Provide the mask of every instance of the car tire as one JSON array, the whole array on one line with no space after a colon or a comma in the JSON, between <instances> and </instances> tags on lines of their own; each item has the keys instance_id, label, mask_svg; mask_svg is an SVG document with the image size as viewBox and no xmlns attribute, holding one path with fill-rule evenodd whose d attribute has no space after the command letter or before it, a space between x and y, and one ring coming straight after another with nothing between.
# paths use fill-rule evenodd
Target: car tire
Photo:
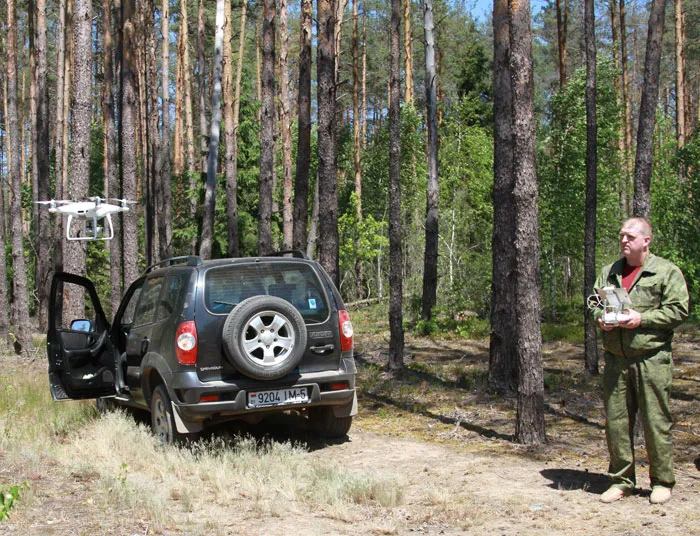
<instances>
[{"instance_id":1,"label":"car tire","mask_svg":"<svg viewBox=\"0 0 700 536\"><path fill-rule=\"evenodd\" d=\"M317 407L309 408L308 415L309 423L312 431L320 437L327 438L340 438L345 437L351 428L352 420L352 416L336 417L332 407Z\"/></svg>"},{"instance_id":2,"label":"car tire","mask_svg":"<svg viewBox=\"0 0 700 536\"><path fill-rule=\"evenodd\" d=\"M173 444L196 440L197 434L185 434L177 431L170 397L164 384L161 384L156 387L152 394L150 407L152 432L162 444Z\"/></svg>"},{"instance_id":3,"label":"car tire","mask_svg":"<svg viewBox=\"0 0 700 536\"><path fill-rule=\"evenodd\" d=\"M96 399L96 407L97 411L100 415L104 415L109 412L116 410L119 406L113 398L100 397Z\"/></svg>"},{"instance_id":4,"label":"car tire","mask_svg":"<svg viewBox=\"0 0 700 536\"><path fill-rule=\"evenodd\" d=\"M306 349L307 333L304 319L298 310L290 303L280 298L266 295L248 298L235 307L229 314L224 324L222 335L225 352L232 364L242 373L251 378L259 380L271 380L283 377L295 369L300 361Z\"/></svg>"}]
</instances>

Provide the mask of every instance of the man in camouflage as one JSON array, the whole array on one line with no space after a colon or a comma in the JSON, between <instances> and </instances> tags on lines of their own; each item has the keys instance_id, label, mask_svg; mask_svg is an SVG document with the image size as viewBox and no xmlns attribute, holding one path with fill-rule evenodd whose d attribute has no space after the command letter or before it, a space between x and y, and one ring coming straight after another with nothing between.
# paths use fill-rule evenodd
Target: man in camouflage
<instances>
[{"instance_id":1,"label":"man in camouflage","mask_svg":"<svg viewBox=\"0 0 700 536\"><path fill-rule=\"evenodd\" d=\"M625 222L620 232L621 259L603 268L596 283L596 289L608 286L628 289L632 304L616 315L617 325L604 315L601 308L593 312L602 330L605 359L603 386L606 416L606 436L610 457L609 474L613 485L599 497L605 503L613 502L635 492L635 469L633 436L635 417L638 410L642 420L649 462L652 491L650 497L650 503L659 504L669 501L675 481L673 470L672 423L669 400L673 369L671 347L673 332L688 316L689 298L687 287L680 269L671 262L651 254L649 250L652 234L650 223L642 218L632 218Z\"/></svg>"}]
</instances>

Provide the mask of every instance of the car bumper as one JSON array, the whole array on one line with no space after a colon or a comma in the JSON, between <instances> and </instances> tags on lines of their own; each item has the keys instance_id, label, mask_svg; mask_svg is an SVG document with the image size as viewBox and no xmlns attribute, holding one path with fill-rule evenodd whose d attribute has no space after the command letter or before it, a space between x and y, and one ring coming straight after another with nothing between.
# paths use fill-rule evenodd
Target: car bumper
<instances>
[{"instance_id":1,"label":"car bumper","mask_svg":"<svg viewBox=\"0 0 700 536\"><path fill-rule=\"evenodd\" d=\"M285 411L291 409L302 409L317 406L340 406L353 405L355 398L355 365L353 359L343 359L343 367L338 370L297 374L275 381L263 382L247 379L233 381L212 381L202 382L195 371L174 374L170 385L173 404L184 421L197 422L226 420L238 416L257 413ZM254 407L248 406L248 392L307 387L308 402Z\"/></svg>"}]
</instances>

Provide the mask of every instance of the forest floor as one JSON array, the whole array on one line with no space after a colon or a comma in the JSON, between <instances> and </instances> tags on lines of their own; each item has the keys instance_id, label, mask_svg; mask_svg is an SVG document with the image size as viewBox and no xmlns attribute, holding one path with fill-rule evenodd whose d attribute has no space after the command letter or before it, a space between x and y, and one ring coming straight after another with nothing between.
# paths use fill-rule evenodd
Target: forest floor
<instances>
[{"instance_id":1,"label":"forest floor","mask_svg":"<svg viewBox=\"0 0 700 536\"><path fill-rule=\"evenodd\" d=\"M395 503L384 507L371 497L340 509L319 503L302 502L278 508L259 508L258 499L241 494L234 502L196 510L174 491L162 506L169 514L161 516L110 498L111 488L107 489L96 475L69 470L62 460L49 456L11 457L0 449L0 484L29 483L31 492L12 509L10 520L0 521L0 535L102 535L266 534L485 534L489 535L590 534L656 535L661 534L700 534L700 335L695 328L677 336L672 409L677 422L674 431L677 483L672 500L661 506L649 504L648 468L642 438L637 453L639 493L607 506L599 502L598 495L608 487L600 378L584 374L582 344L546 343L544 350L547 444L528 448L512 442L516 400L491 395L486 388L488 342L483 340L407 338L406 370L397 376L387 373L388 335L382 331L359 337L359 414L346 441L320 442L299 428L296 416L246 428L246 433L302 445L306 464L341 463L345 470L390 476L402 492ZM7 357L38 375L45 374L45 360L37 359L29 363Z\"/></svg>"}]
</instances>

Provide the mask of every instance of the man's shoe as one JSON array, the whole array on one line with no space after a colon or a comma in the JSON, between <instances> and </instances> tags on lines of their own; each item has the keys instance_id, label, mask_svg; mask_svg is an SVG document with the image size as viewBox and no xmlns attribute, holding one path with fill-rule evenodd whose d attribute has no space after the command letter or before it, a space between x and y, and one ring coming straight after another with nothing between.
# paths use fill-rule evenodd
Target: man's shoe
<instances>
[{"instance_id":1,"label":"man's shoe","mask_svg":"<svg viewBox=\"0 0 700 536\"><path fill-rule=\"evenodd\" d=\"M619 500L626 496L630 495L633 492L614 486L612 486L600 496L600 501L604 503L611 503Z\"/></svg>"},{"instance_id":2,"label":"man's shoe","mask_svg":"<svg viewBox=\"0 0 700 536\"><path fill-rule=\"evenodd\" d=\"M649 499L651 504L662 504L670 500L672 495L671 488L666 487L656 485L658 486L653 486L651 494Z\"/></svg>"}]
</instances>

